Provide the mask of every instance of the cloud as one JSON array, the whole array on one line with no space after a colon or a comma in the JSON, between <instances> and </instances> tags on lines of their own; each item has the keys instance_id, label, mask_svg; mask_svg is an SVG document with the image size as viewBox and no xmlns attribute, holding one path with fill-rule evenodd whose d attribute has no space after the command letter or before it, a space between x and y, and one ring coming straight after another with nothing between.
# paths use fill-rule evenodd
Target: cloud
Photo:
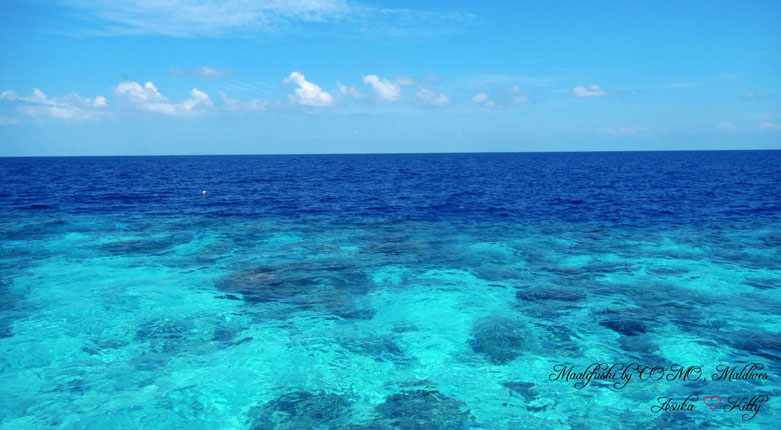
<instances>
[{"instance_id":1,"label":"cloud","mask_svg":"<svg viewBox=\"0 0 781 430\"><path fill-rule=\"evenodd\" d=\"M105 97L99 96L92 99L88 98L83 98L74 93L63 97L48 97L41 90L34 88L31 96L21 97L11 89L0 93L0 99L17 105L17 111L31 117L47 117L69 121L86 121L99 119L107 115L104 109L107 105Z\"/></svg>"},{"instance_id":2,"label":"cloud","mask_svg":"<svg viewBox=\"0 0 781 430\"><path fill-rule=\"evenodd\" d=\"M9 117L1 116L0 117L0 126L16 125L19 124L19 123L18 119Z\"/></svg>"},{"instance_id":3,"label":"cloud","mask_svg":"<svg viewBox=\"0 0 781 430\"><path fill-rule=\"evenodd\" d=\"M208 107L212 106L212 102L207 94L194 88L190 92L191 98L178 102L174 102L161 95L153 84L149 82L142 86L138 82L127 81L119 84L114 91L117 96L139 109L154 113L170 116L190 117L203 115L208 113Z\"/></svg>"},{"instance_id":4,"label":"cloud","mask_svg":"<svg viewBox=\"0 0 781 430\"><path fill-rule=\"evenodd\" d=\"M367 75L363 77L363 82L371 86L375 94L380 100L391 101L397 101L400 97L400 88L399 84L392 82L388 80L379 78L377 75Z\"/></svg>"},{"instance_id":5,"label":"cloud","mask_svg":"<svg viewBox=\"0 0 781 430\"><path fill-rule=\"evenodd\" d=\"M612 128L606 128L602 129L602 133L609 135L619 136L646 136L650 134L647 128L640 126L628 126L630 127Z\"/></svg>"},{"instance_id":6,"label":"cloud","mask_svg":"<svg viewBox=\"0 0 781 430\"><path fill-rule=\"evenodd\" d=\"M577 86L572 89L572 96L578 98L597 97L601 97L606 96L606 92L597 85L592 85L587 88L583 86Z\"/></svg>"},{"instance_id":7,"label":"cloud","mask_svg":"<svg viewBox=\"0 0 781 430\"><path fill-rule=\"evenodd\" d=\"M91 33L101 35L155 34L179 37L191 37L239 35L279 32L292 27L299 31L306 29L300 24L316 24L315 29L321 32L329 30L325 25L339 26L339 31L363 34L398 36L418 36L448 34L461 31L475 21L474 15L460 12L434 12L422 10L365 6L349 0L172 0L161 1L143 0L59 0L62 4L91 24Z\"/></svg>"},{"instance_id":8,"label":"cloud","mask_svg":"<svg viewBox=\"0 0 781 430\"><path fill-rule=\"evenodd\" d=\"M406 76L401 76L403 77L398 77L395 79L398 84L402 86L411 86L416 84L416 80L410 77Z\"/></svg>"},{"instance_id":9,"label":"cloud","mask_svg":"<svg viewBox=\"0 0 781 430\"><path fill-rule=\"evenodd\" d=\"M505 87L496 91L493 98L485 92L480 92L474 95L471 99L474 103L488 108L499 107L504 107L517 104L526 103L530 101L529 97L521 93L520 87L516 85L514 86Z\"/></svg>"},{"instance_id":10,"label":"cloud","mask_svg":"<svg viewBox=\"0 0 781 430\"><path fill-rule=\"evenodd\" d=\"M507 91L511 94L512 100L512 104L516 104L525 103L529 102L529 97L520 93L520 89L517 85L515 86L511 86Z\"/></svg>"},{"instance_id":11,"label":"cloud","mask_svg":"<svg viewBox=\"0 0 781 430\"><path fill-rule=\"evenodd\" d=\"M245 99L239 99L231 98L221 91L220 95L223 103L223 108L228 111L244 114L245 113L260 112L264 112L272 108L277 106L277 102L255 98Z\"/></svg>"},{"instance_id":12,"label":"cloud","mask_svg":"<svg viewBox=\"0 0 781 430\"><path fill-rule=\"evenodd\" d=\"M740 99L750 99L759 101L763 101L768 99L772 97L771 96L770 94L755 92L747 92L737 98Z\"/></svg>"},{"instance_id":13,"label":"cloud","mask_svg":"<svg viewBox=\"0 0 781 430\"><path fill-rule=\"evenodd\" d=\"M299 87L294 91L295 95L291 96L294 101L301 105L315 107L327 107L333 105L333 97L329 93L324 91L317 85L306 80L303 74L293 71L288 77L284 79L283 83L293 83Z\"/></svg>"},{"instance_id":14,"label":"cloud","mask_svg":"<svg viewBox=\"0 0 781 430\"><path fill-rule=\"evenodd\" d=\"M547 77L543 76L505 75L503 74L477 74L453 78L449 81L457 87L474 90L478 90L488 87L496 87L507 88L518 87L519 84L526 88L540 88L549 87L562 78L551 76Z\"/></svg>"},{"instance_id":15,"label":"cloud","mask_svg":"<svg viewBox=\"0 0 781 430\"><path fill-rule=\"evenodd\" d=\"M736 131L737 127L733 124L730 122L724 122L716 124L716 128L720 130L727 131Z\"/></svg>"},{"instance_id":16,"label":"cloud","mask_svg":"<svg viewBox=\"0 0 781 430\"><path fill-rule=\"evenodd\" d=\"M171 73L181 75L188 75L201 77L206 78L228 77L232 75L233 71L226 69L220 69L208 67L195 67L191 68L177 68L171 69Z\"/></svg>"},{"instance_id":17,"label":"cloud","mask_svg":"<svg viewBox=\"0 0 781 430\"><path fill-rule=\"evenodd\" d=\"M425 88L421 88L415 95L417 99L432 107L447 107L450 103L450 98L446 94L442 93L438 93L431 90Z\"/></svg>"},{"instance_id":18,"label":"cloud","mask_svg":"<svg viewBox=\"0 0 781 430\"><path fill-rule=\"evenodd\" d=\"M472 100L473 102L478 104L482 104L488 101L489 100L487 94L483 92L473 95Z\"/></svg>"},{"instance_id":19,"label":"cloud","mask_svg":"<svg viewBox=\"0 0 781 430\"><path fill-rule=\"evenodd\" d=\"M365 95L359 91L354 87L344 85L338 82L337 83L337 87L339 91L343 96L347 96L356 99L360 99L365 97Z\"/></svg>"},{"instance_id":20,"label":"cloud","mask_svg":"<svg viewBox=\"0 0 781 430\"><path fill-rule=\"evenodd\" d=\"M474 95L471 99L475 104L481 105L485 107L490 108L496 107L496 102L490 98L485 92L481 92Z\"/></svg>"},{"instance_id":21,"label":"cloud","mask_svg":"<svg viewBox=\"0 0 781 430\"><path fill-rule=\"evenodd\" d=\"M760 129L765 130L772 130L774 131L781 130L781 122L775 122L768 121L760 123Z\"/></svg>"},{"instance_id":22,"label":"cloud","mask_svg":"<svg viewBox=\"0 0 781 430\"><path fill-rule=\"evenodd\" d=\"M195 2L188 0L169 0L165 1L133 0L122 1L108 0L61 0L66 6L85 13L91 18L97 18L98 23L102 24L96 32L100 34L114 35L119 34L157 34L181 37L218 36L233 32L244 33L273 32L289 22L320 22L338 18L348 11L347 4L342 0L202 0Z\"/></svg>"}]
</instances>

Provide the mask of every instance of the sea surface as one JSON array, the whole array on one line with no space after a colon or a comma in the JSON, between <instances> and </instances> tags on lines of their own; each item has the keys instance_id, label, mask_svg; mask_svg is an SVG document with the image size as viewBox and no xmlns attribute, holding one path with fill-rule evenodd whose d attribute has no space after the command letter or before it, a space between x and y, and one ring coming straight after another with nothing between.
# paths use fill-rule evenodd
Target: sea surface
<instances>
[{"instance_id":1,"label":"sea surface","mask_svg":"<svg viewBox=\"0 0 781 430\"><path fill-rule=\"evenodd\" d=\"M22 158L0 158L0 429L644 429L665 428L772 429L781 424L781 151L670 152ZM584 370L595 362L626 370L587 381ZM743 366L758 363L744 378L718 378L718 366ZM658 410L667 396L679 405L692 395L683 411Z\"/></svg>"}]
</instances>

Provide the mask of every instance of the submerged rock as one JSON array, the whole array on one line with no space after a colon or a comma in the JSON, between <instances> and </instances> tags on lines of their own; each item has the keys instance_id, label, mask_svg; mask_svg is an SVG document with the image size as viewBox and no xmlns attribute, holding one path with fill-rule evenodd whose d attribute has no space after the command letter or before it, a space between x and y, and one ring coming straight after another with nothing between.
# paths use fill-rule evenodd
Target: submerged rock
<instances>
[{"instance_id":1,"label":"submerged rock","mask_svg":"<svg viewBox=\"0 0 781 430\"><path fill-rule=\"evenodd\" d=\"M234 272L219 279L216 283L216 287L225 294L223 298L234 300L241 300L248 304L259 304L273 302L282 302L290 306L286 312L306 311L320 314L327 318L337 319L366 320L372 319L376 311L370 307L362 306L362 299L373 287L365 275L346 266L316 264L304 265L298 263L294 265L278 268L259 266Z\"/></svg>"},{"instance_id":2,"label":"submerged rock","mask_svg":"<svg viewBox=\"0 0 781 430\"><path fill-rule=\"evenodd\" d=\"M600 321L599 325L609 328L618 333L628 336L634 336L639 334L646 333L647 329L645 324L641 321L631 319L619 318L611 319Z\"/></svg>"},{"instance_id":3,"label":"submerged rock","mask_svg":"<svg viewBox=\"0 0 781 430\"><path fill-rule=\"evenodd\" d=\"M188 341L188 336L192 328L188 323L176 320L159 319L153 319L139 326L135 334L135 339L140 342L149 342L149 351L159 353L170 353L182 349L183 345Z\"/></svg>"},{"instance_id":4,"label":"submerged rock","mask_svg":"<svg viewBox=\"0 0 781 430\"><path fill-rule=\"evenodd\" d=\"M781 334L764 331L753 331L744 330L735 332L722 336L718 336L722 339L731 347L773 361L770 364L778 363L781 359Z\"/></svg>"},{"instance_id":5,"label":"submerged rock","mask_svg":"<svg viewBox=\"0 0 781 430\"><path fill-rule=\"evenodd\" d=\"M636 335L634 336L622 336L617 340L621 349L634 356L643 358L645 360L643 361L650 360L658 361L656 355L659 351L658 346L653 340L651 336L645 335Z\"/></svg>"},{"instance_id":6,"label":"submerged rock","mask_svg":"<svg viewBox=\"0 0 781 430\"><path fill-rule=\"evenodd\" d=\"M394 341L387 337L379 337L377 338L363 338L357 339L353 338L341 340L340 345L349 351L358 354L371 356L378 360L398 360L404 358L404 353Z\"/></svg>"},{"instance_id":7,"label":"submerged rock","mask_svg":"<svg viewBox=\"0 0 781 430\"><path fill-rule=\"evenodd\" d=\"M361 320L371 320L376 313L376 309L366 308L346 307L342 309L336 309L333 313L337 316L344 319Z\"/></svg>"},{"instance_id":8,"label":"submerged rock","mask_svg":"<svg viewBox=\"0 0 781 430\"><path fill-rule=\"evenodd\" d=\"M574 356L580 353L577 341L580 337L568 327L561 325L552 324L538 327L545 332L540 333L535 333L535 336L540 343L540 347L533 352L538 354L547 355L553 352L561 355Z\"/></svg>"},{"instance_id":9,"label":"submerged rock","mask_svg":"<svg viewBox=\"0 0 781 430\"><path fill-rule=\"evenodd\" d=\"M750 286L758 289L765 290L773 289L781 287L781 280L776 279L754 278L746 278L743 283Z\"/></svg>"},{"instance_id":10,"label":"submerged rock","mask_svg":"<svg viewBox=\"0 0 781 430\"><path fill-rule=\"evenodd\" d=\"M681 267L653 267L648 269L648 273L655 275L666 276L680 276L689 273L689 269Z\"/></svg>"},{"instance_id":11,"label":"submerged rock","mask_svg":"<svg viewBox=\"0 0 781 430\"><path fill-rule=\"evenodd\" d=\"M772 231L774 232L767 233L759 237L759 241L766 247L771 248L781 248L781 231Z\"/></svg>"},{"instance_id":12,"label":"submerged rock","mask_svg":"<svg viewBox=\"0 0 781 430\"><path fill-rule=\"evenodd\" d=\"M666 301L649 304L639 307L620 307L603 310L596 313L599 325L610 329L620 334L627 336L634 336L646 333L652 327L664 323L666 319L682 311L675 303Z\"/></svg>"},{"instance_id":13,"label":"submerged rock","mask_svg":"<svg viewBox=\"0 0 781 430\"><path fill-rule=\"evenodd\" d=\"M22 292L14 290L12 281L8 279L0 279L0 313L0 338L5 338L13 336L13 331L12 327L16 309L18 304L23 300L24 296Z\"/></svg>"},{"instance_id":14,"label":"submerged rock","mask_svg":"<svg viewBox=\"0 0 781 430\"><path fill-rule=\"evenodd\" d=\"M536 399L539 393L538 389L536 388L536 384L529 382L506 382L501 385L507 388L512 392L518 394L522 397L528 402L530 402Z\"/></svg>"},{"instance_id":15,"label":"submerged rock","mask_svg":"<svg viewBox=\"0 0 781 430\"><path fill-rule=\"evenodd\" d=\"M582 292L570 289L546 287L534 288L516 293L516 298L526 301L559 301L572 302L582 300L586 298L586 294Z\"/></svg>"},{"instance_id":16,"label":"submerged rock","mask_svg":"<svg viewBox=\"0 0 781 430\"><path fill-rule=\"evenodd\" d=\"M231 294L240 294L244 301L250 303L255 303L275 301L291 297L307 291L302 289L300 284L294 283L285 283L268 267L260 266L252 268L241 270L231 273L219 279L216 285L221 291Z\"/></svg>"},{"instance_id":17,"label":"submerged rock","mask_svg":"<svg viewBox=\"0 0 781 430\"><path fill-rule=\"evenodd\" d=\"M396 429L435 430L451 429L455 430L468 428L470 423L470 413L463 402L454 399L434 390L415 390L394 394L387 397L384 402L374 407L377 417L376 424L383 424Z\"/></svg>"},{"instance_id":18,"label":"submerged rock","mask_svg":"<svg viewBox=\"0 0 781 430\"><path fill-rule=\"evenodd\" d=\"M296 298L303 303L315 303L339 299L343 300L345 296L354 295L364 295L369 292L371 288L364 275L350 272L348 267L339 267L314 265L312 266L275 268L260 266L241 270L228 274L217 281L216 285L221 291L231 294L240 294L246 302L256 303L285 300ZM301 298L296 296L306 296Z\"/></svg>"},{"instance_id":19,"label":"submerged rock","mask_svg":"<svg viewBox=\"0 0 781 430\"><path fill-rule=\"evenodd\" d=\"M159 254L167 251L178 243L175 239L167 237L160 238L138 239L117 241L105 243L100 247L105 251L114 255L151 254Z\"/></svg>"},{"instance_id":20,"label":"submerged rock","mask_svg":"<svg viewBox=\"0 0 781 430\"><path fill-rule=\"evenodd\" d=\"M12 309L17 301L21 299L21 296L13 293L12 290L13 282L10 280L0 278L0 311L6 311Z\"/></svg>"},{"instance_id":21,"label":"submerged rock","mask_svg":"<svg viewBox=\"0 0 781 430\"><path fill-rule=\"evenodd\" d=\"M11 337L13 336L13 332L11 326L11 321L8 320L4 318L0 320L0 338L6 338Z\"/></svg>"},{"instance_id":22,"label":"submerged rock","mask_svg":"<svg viewBox=\"0 0 781 430\"><path fill-rule=\"evenodd\" d=\"M606 263L598 263L574 267L572 266L566 266L546 267L542 270L561 276L586 277L595 277L620 272L624 272L631 273L635 267L631 263L625 262L608 262Z\"/></svg>"},{"instance_id":23,"label":"submerged rock","mask_svg":"<svg viewBox=\"0 0 781 430\"><path fill-rule=\"evenodd\" d=\"M513 360L522 354L525 349L524 327L517 321L505 318L498 318L476 325L472 331L472 338L468 341L473 351L486 357L493 363L499 365L507 363Z\"/></svg>"},{"instance_id":24,"label":"submerged rock","mask_svg":"<svg viewBox=\"0 0 781 430\"><path fill-rule=\"evenodd\" d=\"M266 403L252 408L248 414L248 421L251 430L289 430L329 428L348 424L351 413L350 404L343 395L321 392L314 392L297 391L284 394Z\"/></svg>"}]
</instances>

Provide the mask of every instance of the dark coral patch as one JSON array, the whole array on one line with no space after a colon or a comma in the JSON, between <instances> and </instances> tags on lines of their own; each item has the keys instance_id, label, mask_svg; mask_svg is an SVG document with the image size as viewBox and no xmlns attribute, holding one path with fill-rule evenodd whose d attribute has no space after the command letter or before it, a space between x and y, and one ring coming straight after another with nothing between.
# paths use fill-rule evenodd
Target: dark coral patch
<instances>
[{"instance_id":1,"label":"dark coral patch","mask_svg":"<svg viewBox=\"0 0 781 430\"><path fill-rule=\"evenodd\" d=\"M631 319L619 318L605 320L601 321L600 320L599 325L606 327L618 333L628 336L635 336L639 334L646 333L647 329L645 324L641 321Z\"/></svg>"},{"instance_id":2,"label":"dark coral patch","mask_svg":"<svg viewBox=\"0 0 781 430\"><path fill-rule=\"evenodd\" d=\"M271 268L265 267L254 267L256 268L247 269L234 272L227 275L218 280L217 287L222 291L233 294L239 293L245 301L252 303L274 301L290 297L303 292L298 289L296 285L284 285L273 272Z\"/></svg>"},{"instance_id":3,"label":"dark coral patch","mask_svg":"<svg viewBox=\"0 0 781 430\"><path fill-rule=\"evenodd\" d=\"M619 272L630 273L633 271L634 267L632 264L624 262L611 262L607 263L598 263L575 267L567 267L563 266L551 267L546 267L542 269L558 276L568 276L586 278L596 277Z\"/></svg>"},{"instance_id":4,"label":"dark coral patch","mask_svg":"<svg viewBox=\"0 0 781 430\"><path fill-rule=\"evenodd\" d=\"M371 356L378 360L398 360L404 358L404 353L394 341L387 337L374 337L370 338L356 338L344 339L340 341L340 345L349 351L358 354Z\"/></svg>"},{"instance_id":5,"label":"dark coral patch","mask_svg":"<svg viewBox=\"0 0 781 430\"><path fill-rule=\"evenodd\" d=\"M539 394L539 392L535 384L530 382L506 382L501 385L507 388L512 392L519 395L523 398L528 402L535 400Z\"/></svg>"},{"instance_id":6,"label":"dark coral patch","mask_svg":"<svg viewBox=\"0 0 781 430\"><path fill-rule=\"evenodd\" d=\"M236 271L221 278L216 282L216 287L224 293L222 297L233 300L240 299L249 304L257 304L273 302L282 302L292 306L297 311L307 311L323 314L327 317L338 319L369 320L374 316L375 310L361 305L361 298L371 290L371 284L364 274L356 271L349 271L347 267L317 264L308 266L300 265L277 268L262 266Z\"/></svg>"},{"instance_id":7,"label":"dark coral patch","mask_svg":"<svg viewBox=\"0 0 781 430\"><path fill-rule=\"evenodd\" d=\"M156 254L161 254L167 252L174 246L181 242L174 237L163 237L159 238L138 239L109 242L102 245L101 248L105 251L113 255Z\"/></svg>"},{"instance_id":8,"label":"dark coral patch","mask_svg":"<svg viewBox=\"0 0 781 430\"><path fill-rule=\"evenodd\" d=\"M252 408L248 414L248 421L252 430L284 430L329 428L348 424L351 412L350 404L344 396L332 393L296 391L282 395L266 403Z\"/></svg>"},{"instance_id":9,"label":"dark coral patch","mask_svg":"<svg viewBox=\"0 0 781 430\"><path fill-rule=\"evenodd\" d=\"M730 347L776 362L781 361L781 334L764 331L750 331L744 330L730 333L721 337Z\"/></svg>"},{"instance_id":10,"label":"dark coral patch","mask_svg":"<svg viewBox=\"0 0 781 430\"><path fill-rule=\"evenodd\" d=\"M260 266L252 268L240 270L227 275L217 281L217 286L221 291L232 294L240 294L246 302L257 303L287 300L297 298L299 302L315 304L319 302L330 301L343 298L347 295L363 295L370 291L370 287L364 275L355 273L342 273L345 268L336 268L325 266L281 268L277 269L264 266Z\"/></svg>"},{"instance_id":11,"label":"dark coral patch","mask_svg":"<svg viewBox=\"0 0 781 430\"><path fill-rule=\"evenodd\" d=\"M13 332L12 327L14 311L25 296L19 291L14 291L12 280L0 279L0 312L3 312L0 315L0 338L4 338L13 336Z\"/></svg>"},{"instance_id":12,"label":"dark coral patch","mask_svg":"<svg viewBox=\"0 0 781 430\"><path fill-rule=\"evenodd\" d=\"M768 290L777 288L781 287L781 280L775 279L753 278L746 278L743 283L752 287L763 290Z\"/></svg>"},{"instance_id":13,"label":"dark coral patch","mask_svg":"<svg viewBox=\"0 0 781 430\"><path fill-rule=\"evenodd\" d=\"M377 415L376 424L384 424L397 429L442 430L442 429L455 430L468 428L470 423L470 413L464 403L433 390L415 390L394 394L386 398L384 402L374 407Z\"/></svg>"},{"instance_id":14,"label":"dark coral patch","mask_svg":"<svg viewBox=\"0 0 781 430\"><path fill-rule=\"evenodd\" d=\"M571 289L547 287L542 287L540 288L534 288L516 293L516 298L526 301L558 301L573 302L582 300L586 298L586 296L583 292Z\"/></svg>"},{"instance_id":15,"label":"dark coral patch","mask_svg":"<svg viewBox=\"0 0 781 430\"><path fill-rule=\"evenodd\" d=\"M175 320L161 319L155 319L147 322L139 326L135 334L136 340L140 342L149 342L149 349L151 352L164 353L168 353L176 351L182 348L187 341L188 335L193 328L185 322Z\"/></svg>"},{"instance_id":16,"label":"dark coral patch","mask_svg":"<svg viewBox=\"0 0 781 430\"><path fill-rule=\"evenodd\" d=\"M499 365L507 363L513 360L522 354L525 349L526 338L522 335L525 331L523 326L518 322L514 320L505 318L496 318L480 324L474 327L469 344L473 351L486 357L493 363Z\"/></svg>"},{"instance_id":17,"label":"dark coral patch","mask_svg":"<svg viewBox=\"0 0 781 430\"><path fill-rule=\"evenodd\" d=\"M687 268L665 267L655 267L648 269L648 272L655 275L664 276L680 276L689 273L689 271Z\"/></svg>"}]
</instances>

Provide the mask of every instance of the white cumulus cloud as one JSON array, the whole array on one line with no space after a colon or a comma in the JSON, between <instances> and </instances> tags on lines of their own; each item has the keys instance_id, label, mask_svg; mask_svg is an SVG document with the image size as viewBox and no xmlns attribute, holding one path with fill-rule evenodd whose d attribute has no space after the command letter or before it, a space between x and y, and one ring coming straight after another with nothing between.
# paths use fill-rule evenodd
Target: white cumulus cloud
<instances>
[{"instance_id":1,"label":"white cumulus cloud","mask_svg":"<svg viewBox=\"0 0 781 430\"><path fill-rule=\"evenodd\" d=\"M480 92L474 95L471 99L475 104L490 108L498 107L501 108L522 103L526 103L530 101L528 96L521 93L519 86L509 86L501 89L494 93L493 97L488 95L486 92Z\"/></svg>"},{"instance_id":2,"label":"white cumulus cloud","mask_svg":"<svg viewBox=\"0 0 781 430\"><path fill-rule=\"evenodd\" d=\"M317 85L306 80L304 75L298 72L294 71L288 77L284 79L283 83L291 83L299 86L294 92L293 100L301 105L315 107L327 107L333 105L334 100L330 93L324 91Z\"/></svg>"},{"instance_id":3,"label":"white cumulus cloud","mask_svg":"<svg viewBox=\"0 0 781 430\"><path fill-rule=\"evenodd\" d=\"M419 100L431 106L436 107L447 107L450 103L450 99L447 95L443 93L439 93L425 88L421 88L415 95Z\"/></svg>"},{"instance_id":4,"label":"white cumulus cloud","mask_svg":"<svg viewBox=\"0 0 781 430\"><path fill-rule=\"evenodd\" d=\"M572 89L572 95L577 98L598 97L606 96L606 92L597 85L592 85L588 87L581 86L577 86Z\"/></svg>"},{"instance_id":5,"label":"white cumulus cloud","mask_svg":"<svg viewBox=\"0 0 781 430\"><path fill-rule=\"evenodd\" d=\"M354 87L344 85L337 81L337 87L342 96L348 96L355 99L360 99L366 96Z\"/></svg>"},{"instance_id":6,"label":"white cumulus cloud","mask_svg":"<svg viewBox=\"0 0 781 430\"><path fill-rule=\"evenodd\" d=\"M114 91L117 96L123 99L139 109L168 116L180 116L187 117L203 115L208 112L207 108L213 105L207 94L195 88L191 90L189 99L176 102L172 101L161 95L155 86L150 81L143 85L136 82L128 81L118 84Z\"/></svg>"},{"instance_id":7,"label":"white cumulus cloud","mask_svg":"<svg viewBox=\"0 0 781 430\"><path fill-rule=\"evenodd\" d=\"M17 105L17 111L31 117L47 117L69 121L85 121L98 119L105 116L106 99L102 96L95 97L94 99L81 97L74 93L63 97L48 97L41 89L34 88L32 94L24 97L18 96L16 92L9 90L0 93L0 99Z\"/></svg>"},{"instance_id":8,"label":"white cumulus cloud","mask_svg":"<svg viewBox=\"0 0 781 430\"><path fill-rule=\"evenodd\" d=\"M488 101L488 96L484 91L473 96L472 99L473 102L478 104L482 104Z\"/></svg>"},{"instance_id":9,"label":"white cumulus cloud","mask_svg":"<svg viewBox=\"0 0 781 430\"><path fill-rule=\"evenodd\" d=\"M488 108L493 108L497 106L496 102L492 99L484 92L481 92L474 95L471 99L475 104L481 105Z\"/></svg>"},{"instance_id":10,"label":"white cumulus cloud","mask_svg":"<svg viewBox=\"0 0 781 430\"><path fill-rule=\"evenodd\" d=\"M387 101L395 101L399 99L400 95L400 88L399 84L388 80L379 78L377 75L367 75L363 77L363 82L371 86L375 94L379 99Z\"/></svg>"},{"instance_id":11,"label":"white cumulus cloud","mask_svg":"<svg viewBox=\"0 0 781 430\"><path fill-rule=\"evenodd\" d=\"M760 123L760 129L767 130L781 130L781 122L775 122L768 121Z\"/></svg>"}]
</instances>

